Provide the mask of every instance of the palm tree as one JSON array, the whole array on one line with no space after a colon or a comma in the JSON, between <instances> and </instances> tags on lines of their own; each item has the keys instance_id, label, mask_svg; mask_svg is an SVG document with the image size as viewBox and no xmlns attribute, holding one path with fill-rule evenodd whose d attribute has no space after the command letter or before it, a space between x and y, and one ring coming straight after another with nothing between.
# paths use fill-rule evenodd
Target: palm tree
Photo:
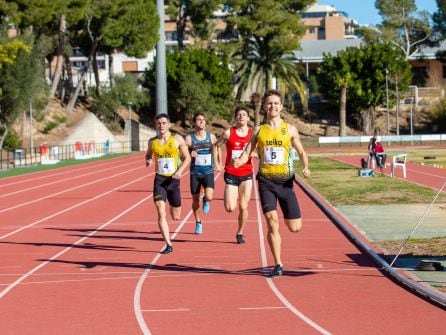
<instances>
[{"instance_id":1,"label":"palm tree","mask_svg":"<svg viewBox=\"0 0 446 335\"><path fill-rule=\"evenodd\" d=\"M237 100L242 100L245 94L260 93L265 90L273 88L274 78L277 82L280 90L285 93L290 92L296 92L300 95L305 107L307 102L305 91L305 85L301 79L300 75L302 71L294 58L286 54L284 49L272 46L272 41L266 38L250 37L236 47L230 55L231 62L234 66L235 82L237 90ZM256 123L259 119L258 110L256 107Z\"/></svg>"}]
</instances>

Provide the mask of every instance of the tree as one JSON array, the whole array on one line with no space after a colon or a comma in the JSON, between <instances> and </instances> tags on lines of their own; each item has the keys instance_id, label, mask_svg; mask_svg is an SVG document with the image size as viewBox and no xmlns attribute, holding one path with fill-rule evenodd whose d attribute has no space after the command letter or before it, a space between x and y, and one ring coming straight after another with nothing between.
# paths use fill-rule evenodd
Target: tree
<instances>
[{"instance_id":1,"label":"tree","mask_svg":"<svg viewBox=\"0 0 446 335\"><path fill-rule=\"evenodd\" d=\"M129 2L125 0L102 0L91 2L81 26L78 27L74 30L78 33L77 40L79 45L85 52L88 56L87 61L82 69L82 74L75 91L70 100L67 106L68 110L72 110L79 94L81 85L87 74L88 69L92 64L94 70L96 82L96 92L99 96L99 83L98 68L96 60L96 54L98 50L104 50L110 53L116 49L121 50L129 56L139 57L140 58L145 57L148 52L153 49L158 39L159 21L156 10L156 6L152 0L137 0Z\"/></svg>"},{"instance_id":2,"label":"tree","mask_svg":"<svg viewBox=\"0 0 446 335\"><path fill-rule=\"evenodd\" d=\"M356 52L356 50L352 48L346 49L348 50L338 52L337 56L334 57L329 54L325 54L323 62L320 65L317 70L317 80L321 91L325 92L325 96L333 103L339 103L339 136L346 136L346 119L347 97L348 88L355 85L356 74L352 71L350 62L351 54Z\"/></svg>"},{"instance_id":3,"label":"tree","mask_svg":"<svg viewBox=\"0 0 446 335\"><path fill-rule=\"evenodd\" d=\"M165 12L170 18L176 22L176 36L179 50L181 51L185 50L184 40L186 39L186 32L187 28L193 31L195 36L202 39L207 39L213 26L209 22L213 15L213 12L218 9L220 2L216 0L167 0L166 3L167 7ZM188 23L190 24L188 28Z\"/></svg>"},{"instance_id":4,"label":"tree","mask_svg":"<svg viewBox=\"0 0 446 335\"><path fill-rule=\"evenodd\" d=\"M17 14L14 21L18 26L20 31L24 31L31 28L36 38L36 43L41 40L50 41L47 52L46 57L50 64L55 56L56 60L56 68L53 76L49 75L52 81L52 86L50 92L50 99L54 96L58 87L62 72L62 67L64 60L66 37L65 29L67 24L72 25L78 22L81 18L88 0L60 0L42 1L20 0L15 2L17 5Z\"/></svg>"},{"instance_id":5,"label":"tree","mask_svg":"<svg viewBox=\"0 0 446 335\"><path fill-rule=\"evenodd\" d=\"M30 101L44 86L43 79L40 75L41 71L41 64L36 54L36 49L32 47L34 42L31 36L22 36L20 40L15 40L7 42L4 47L0 47L0 59L7 59L4 62L0 61L0 149L11 126L27 107ZM8 53L8 57L1 56Z\"/></svg>"},{"instance_id":6,"label":"tree","mask_svg":"<svg viewBox=\"0 0 446 335\"><path fill-rule=\"evenodd\" d=\"M273 87L273 80L277 79L281 90L297 91L301 97L302 101L306 101L305 88L300 76L301 70L297 67L296 60L290 56L295 49L299 48L299 40L304 33L305 29L298 14L308 5L315 1L310 0L288 1L270 1L256 0L252 1L242 0L233 0L228 2L232 9L232 16L228 17L228 22L237 28L241 41L237 43L234 50L231 54L231 61L235 67L235 74L237 89L237 98L241 99L246 91L252 93L256 92L261 93L265 90ZM257 114L255 119L259 119Z\"/></svg>"},{"instance_id":7,"label":"tree","mask_svg":"<svg viewBox=\"0 0 446 335\"><path fill-rule=\"evenodd\" d=\"M352 110L360 113L362 123L361 129L369 134L372 130L376 107L385 104L386 93L385 86L386 70L390 75L390 88L391 92L397 92L396 87L402 91L407 90L411 77L410 67L402 51L391 44L371 43L363 45L359 48L349 48L335 56L326 55L318 71L318 81L322 93L332 102L339 103L344 95L341 91L348 89L345 93L347 106Z\"/></svg>"},{"instance_id":8,"label":"tree","mask_svg":"<svg viewBox=\"0 0 446 335\"><path fill-rule=\"evenodd\" d=\"M233 87L231 83L232 73L225 58L220 54L200 48L193 47L187 49L183 52L177 51L167 54L166 61L167 74L168 102L172 120L181 120L184 124L188 116L196 111L196 108L206 113L211 113L214 115L226 116L228 113L228 105L232 107L232 97ZM151 67L146 76L144 86L148 87L153 97L155 97L156 90L155 86L156 80L155 78L156 74L154 67ZM153 103L157 99L152 99Z\"/></svg>"},{"instance_id":9,"label":"tree","mask_svg":"<svg viewBox=\"0 0 446 335\"><path fill-rule=\"evenodd\" d=\"M437 40L442 40L446 39L446 0L436 0L437 6L437 11L432 15L433 25L433 30L437 36L436 37Z\"/></svg>"},{"instance_id":10,"label":"tree","mask_svg":"<svg viewBox=\"0 0 446 335\"><path fill-rule=\"evenodd\" d=\"M425 11L418 11L414 0L376 0L375 5L383 19L382 23L376 27L377 31L373 32L373 28L363 28L363 35L367 41L382 41L392 43L403 51L406 59L418 52L421 46L427 45L432 34L432 29L429 20L429 14Z\"/></svg>"}]
</instances>

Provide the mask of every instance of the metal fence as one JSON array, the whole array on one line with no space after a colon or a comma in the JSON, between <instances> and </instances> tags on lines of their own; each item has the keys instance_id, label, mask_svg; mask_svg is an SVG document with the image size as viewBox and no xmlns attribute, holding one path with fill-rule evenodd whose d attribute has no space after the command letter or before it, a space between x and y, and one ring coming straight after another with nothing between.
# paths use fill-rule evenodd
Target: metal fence
<instances>
[{"instance_id":1,"label":"metal fence","mask_svg":"<svg viewBox=\"0 0 446 335\"><path fill-rule=\"evenodd\" d=\"M107 154L131 152L137 150L147 150L147 142L143 141L137 145L128 141L116 142L107 141L102 143L90 142L77 142L73 144L65 145L49 145L43 144L39 147L27 148L17 148L10 150L0 150L0 170L6 170L19 167L25 167L39 165L56 164L62 161L78 159L90 159L100 157Z\"/></svg>"}]
</instances>

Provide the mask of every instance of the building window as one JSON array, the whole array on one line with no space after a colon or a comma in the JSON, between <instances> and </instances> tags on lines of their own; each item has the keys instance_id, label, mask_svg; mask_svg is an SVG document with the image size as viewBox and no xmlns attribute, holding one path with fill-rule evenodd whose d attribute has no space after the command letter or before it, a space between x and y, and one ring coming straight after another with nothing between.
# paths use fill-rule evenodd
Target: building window
<instances>
[{"instance_id":1,"label":"building window","mask_svg":"<svg viewBox=\"0 0 446 335\"><path fill-rule=\"evenodd\" d=\"M309 34L315 34L315 27L310 27L309 30Z\"/></svg>"}]
</instances>

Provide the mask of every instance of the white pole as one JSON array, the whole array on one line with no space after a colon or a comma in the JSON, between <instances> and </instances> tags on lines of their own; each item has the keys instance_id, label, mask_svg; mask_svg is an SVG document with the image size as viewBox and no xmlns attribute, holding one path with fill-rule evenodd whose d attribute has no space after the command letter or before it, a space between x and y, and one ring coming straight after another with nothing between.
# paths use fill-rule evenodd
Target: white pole
<instances>
[{"instance_id":1,"label":"white pole","mask_svg":"<svg viewBox=\"0 0 446 335\"><path fill-rule=\"evenodd\" d=\"M411 141L411 145L413 145L413 137L412 139L413 133L413 98L410 98L410 129Z\"/></svg>"},{"instance_id":2,"label":"white pole","mask_svg":"<svg viewBox=\"0 0 446 335\"><path fill-rule=\"evenodd\" d=\"M29 105L29 109L30 127L30 144L31 158L33 155L33 146L34 148L33 139L33 124L32 107L32 101L31 99Z\"/></svg>"},{"instance_id":3,"label":"white pole","mask_svg":"<svg viewBox=\"0 0 446 335\"><path fill-rule=\"evenodd\" d=\"M385 77L386 95L386 101L387 119L387 135L390 135L390 120L389 103L389 98L388 81L388 69L386 69L385 72Z\"/></svg>"},{"instance_id":4,"label":"white pole","mask_svg":"<svg viewBox=\"0 0 446 335\"><path fill-rule=\"evenodd\" d=\"M157 10L160 22L159 35L159 40L156 46L156 113L157 115L162 114L167 114L167 84L166 61L165 41L164 16L164 0L156 0Z\"/></svg>"},{"instance_id":5,"label":"white pole","mask_svg":"<svg viewBox=\"0 0 446 335\"><path fill-rule=\"evenodd\" d=\"M131 115L132 111L131 107L131 103L128 103L128 112L129 110L128 118L128 122L129 126L128 133L129 151L130 153L132 150L132 122Z\"/></svg>"}]
</instances>

